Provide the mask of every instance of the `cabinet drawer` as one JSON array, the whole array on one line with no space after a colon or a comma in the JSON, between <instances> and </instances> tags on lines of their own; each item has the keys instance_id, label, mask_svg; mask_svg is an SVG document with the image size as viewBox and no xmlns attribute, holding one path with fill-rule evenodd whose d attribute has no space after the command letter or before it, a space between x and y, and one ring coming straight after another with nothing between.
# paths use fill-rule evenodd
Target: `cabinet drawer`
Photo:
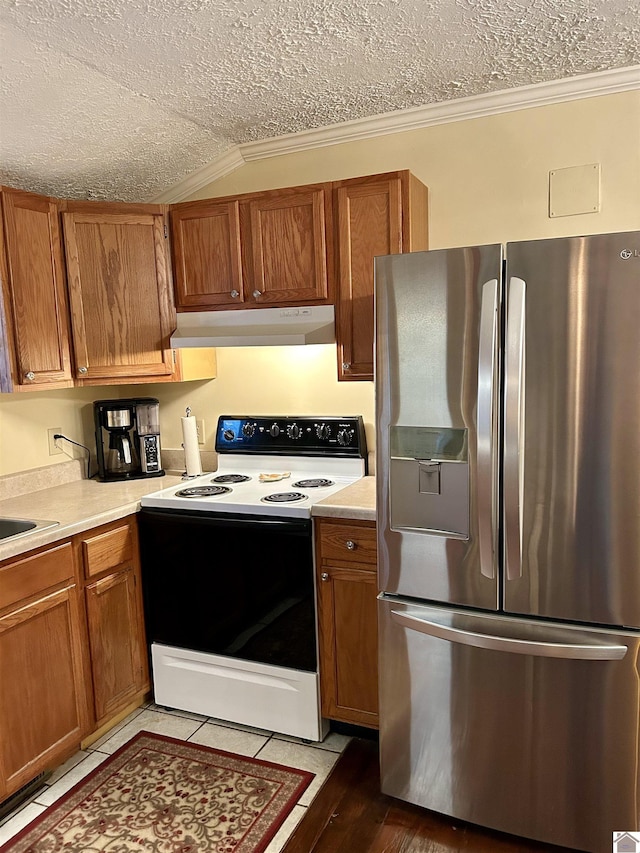
<instances>
[{"instance_id":1,"label":"cabinet drawer","mask_svg":"<svg viewBox=\"0 0 640 853\"><path fill-rule=\"evenodd\" d=\"M374 525L370 527L355 523L339 523L322 521L319 526L320 546L320 556L322 560L328 560L351 561L370 564L375 568L377 560L376 530Z\"/></svg>"},{"instance_id":2,"label":"cabinet drawer","mask_svg":"<svg viewBox=\"0 0 640 853\"><path fill-rule=\"evenodd\" d=\"M130 523L126 523L103 533L82 540L82 545L86 577L93 577L103 572L116 567L132 559L133 551L133 535Z\"/></svg>"},{"instance_id":3,"label":"cabinet drawer","mask_svg":"<svg viewBox=\"0 0 640 853\"><path fill-rule=\"evenodd\" d=\"M42 553L13 562L0 569L0 610L74 577L74 565L72 545L68 542L57 547L52 548Z\"/></svg>"}]
</instances>

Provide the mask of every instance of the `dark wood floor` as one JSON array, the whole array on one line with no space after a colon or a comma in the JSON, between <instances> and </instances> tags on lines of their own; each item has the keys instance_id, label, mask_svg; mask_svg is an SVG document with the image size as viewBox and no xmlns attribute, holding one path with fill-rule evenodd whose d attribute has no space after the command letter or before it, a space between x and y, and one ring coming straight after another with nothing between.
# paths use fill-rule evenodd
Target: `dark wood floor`
<instances>
[{"instance_id":1,"label":"dark wood floor","mask_svg":"<svg viewBox=\"0 0 640 853\"><path fill-rule=\"evenodd\" d=\"M348 746L332 773L284 848L282 853L543 853L561 853L565 848L553 847L478 828L396 800L380 793L377 743L356 737Z\"/></svg>"}]
</instances>

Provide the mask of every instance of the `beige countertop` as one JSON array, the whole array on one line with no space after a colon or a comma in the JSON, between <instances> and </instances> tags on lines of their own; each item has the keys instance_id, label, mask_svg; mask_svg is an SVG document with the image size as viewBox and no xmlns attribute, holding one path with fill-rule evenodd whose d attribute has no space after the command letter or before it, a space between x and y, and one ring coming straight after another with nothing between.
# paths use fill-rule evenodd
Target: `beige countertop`
<instances>
[{"instance_id":1,"label":"beige countertop","mask_svg":"<svg viewBox=\"0 0 640 853\"><path fill-rule=\"evenodd\" d=\"M163 477L108 483L84 479L34 491L0 501L0 517L30 519L38 521L58 521L57 526L0 541L0 561L55 542L138 511L141 496L178 483L182 480L178 475L167 474ZM364 520L375 520L375 477L365 477L314 506L311 513L315 516L350 518Z\"/></svg>"},{"instance_id":2,"label":"beige countertop","mask_svg":"<svg viewBox=\"0 0 640 853\"><path fill-rule=\"evenodd\" d=\"M368 476L359 480L313 506L311 514L315 517L332 517L376 521L376 477Z\"/></svg>"},{"instance_id":3,"label":"beige countertop","mask_svg":"<svg viewBox=\"0 0 640 853\"><path fill-rule=\"evenodd\" d=\"M166 475L163 477L108 483L85 479L59 485L0 501L0 517L59 521L57 526L0 541L0 561L46 545L138 511L141 497L145 494L179 483L182 479L176 475Z\"/></svg>"}]
</instances>

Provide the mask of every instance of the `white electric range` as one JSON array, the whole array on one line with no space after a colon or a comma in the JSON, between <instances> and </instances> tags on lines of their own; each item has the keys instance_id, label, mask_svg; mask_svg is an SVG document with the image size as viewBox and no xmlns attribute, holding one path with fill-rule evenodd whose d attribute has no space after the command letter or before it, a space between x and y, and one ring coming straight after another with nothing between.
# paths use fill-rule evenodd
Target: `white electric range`
<instances>
[{"instance_id":1,"label":"white electric range","mask_svg":"<svg viewBox=\"0 0 640 853\"><path fill-rule=\"evenodd\" d=\"M362 417L254 417L220 416L216 431L219 470L145 496L141 501L140 530L147 638L150 643L156 703L313 740L321 740L327 728L320 713L311 507L366 475L367 448Z\"/></svg>"},{"instance_id":2,"label":"white electric range","mask_svg":"<svg viewBox=\"0 0 640 853\"><path fill-rule=\"evenodd\" d=\"M303 518L310 518L312 505L348 486L364 475L364 459L279 456L258 455L251 457L238 454L231 454L222 458L217 471L186 480L181 484L142 497L142 506L193 511L236 513L259 515L274 515Z\"/></svg>"}]
</instances>

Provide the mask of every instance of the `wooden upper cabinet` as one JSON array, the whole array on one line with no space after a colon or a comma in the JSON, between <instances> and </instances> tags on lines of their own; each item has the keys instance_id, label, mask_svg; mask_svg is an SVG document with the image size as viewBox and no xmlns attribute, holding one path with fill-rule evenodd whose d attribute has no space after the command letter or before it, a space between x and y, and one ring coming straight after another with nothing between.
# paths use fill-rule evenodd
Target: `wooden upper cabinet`
<instances>
[{"instance_id":1,"label":"wooden upper cabinet","mask_svg":"<svg viewBox=\"0 0 640 853\"><path fill-rule=\"evenodd\" d=\"M77 384L96 384L153 380L171 376L173 369L169 339L175 325L164 211L160 206L79 202L67 202L63 217L72 331L75 352Z\"/></svg>"},{"instance_id":2,"label":"wooden upper cabinet","mask_svg":"<svg viewBox=\"0 0 640 853\"><path fill-rule=\"evenodd\" d=\"M170 214L174 263L174 283L177 310L195 310L214 307L228 307L244 301L240 238L239 204L237 200L180 204L172 207Z\"/></svg>"},{"instance_id":3,"label":"wooden upper cabinet","mask_svg":"<svg viewBox=\"0 0 640 853\"><path fill-rule=\"evenodd\" d=\"M330 184L318 184L173 205L170 214L174 266L176 307L179 312L223 308L332 303L332 209Z\"/></svg>"},{"instance_id":4,"label":"wooden upper cabinet","mask_svg":"<svg viewBox=\"0 0 640 853\"><path fill-rule=\"evenodd\" d=\"M428 189L406 170L337 182L333 183L336 208L336 256L338 287L337 317L338 375L341 380L372 380L374 359L374 257L384 255L428 249Z\"/></svg>"},{"instance_id":5,"label":"wooden upper cabinet","mask_svg":"<svg viewBox=\"0 0 640 853\"><path fill-rule=\"evenodd\" d=\"M250 272L247 276L246 299L257 304L275 306L285 303L322 303L328 300L330 287L327 258L327 221L331 222L330 189L325 184L264 193L242 205L242 216L248 219L250 238L245 245L245 263Z\"/></svg>"},{"instance_id":6,"label":"wooden upper cabinet","mask_svg":"<svg viewBox=\"0 0 640 853\"><path fill-rule=\"evenodd\" d=\"M0 390L5 391L68 387L73 385L63 256L60 235L57 204L55 199L15 190L3 188L1 193L2 219L0 226L0 274L2 278L2 292L0 300Z\"/></svg>"}]
</instances>

